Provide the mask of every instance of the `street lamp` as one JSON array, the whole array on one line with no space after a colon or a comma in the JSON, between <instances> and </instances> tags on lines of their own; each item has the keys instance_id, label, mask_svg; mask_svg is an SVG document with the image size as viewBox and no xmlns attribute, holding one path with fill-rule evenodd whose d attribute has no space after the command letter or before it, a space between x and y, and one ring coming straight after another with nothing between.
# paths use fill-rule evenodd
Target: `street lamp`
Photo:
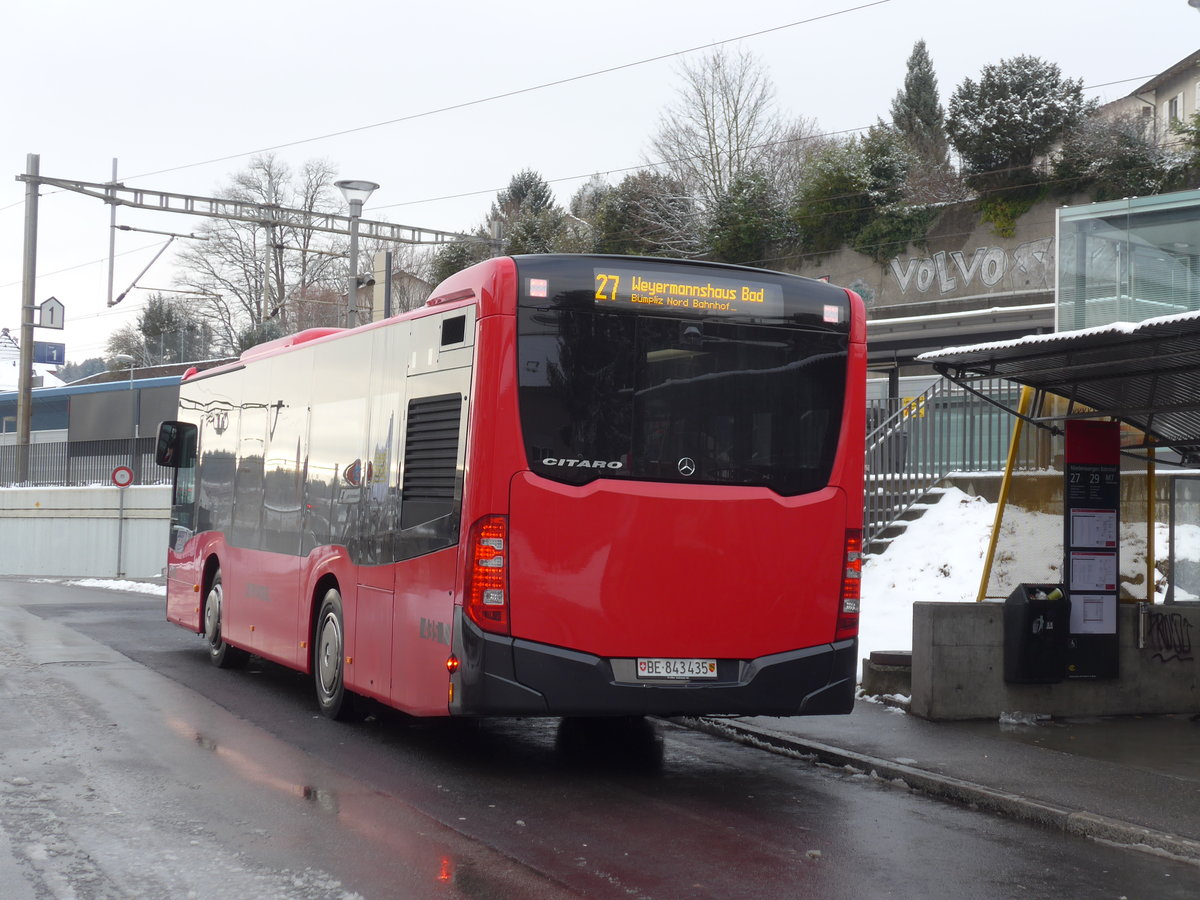
<instances>
[{"instance_id":1,"label":"street lamp","mask_svg":"<svg viewBox=\"0 0 1200 900\"><path fill-rule=\"evenodd\" d=\"M351 328L357 325L358 261L358 226L364 203L380 185L374 182L359 180L341 180L334 183L339 188L349 205L350 241L350 254L347 323Z\"/></svg>"}]
</instances>

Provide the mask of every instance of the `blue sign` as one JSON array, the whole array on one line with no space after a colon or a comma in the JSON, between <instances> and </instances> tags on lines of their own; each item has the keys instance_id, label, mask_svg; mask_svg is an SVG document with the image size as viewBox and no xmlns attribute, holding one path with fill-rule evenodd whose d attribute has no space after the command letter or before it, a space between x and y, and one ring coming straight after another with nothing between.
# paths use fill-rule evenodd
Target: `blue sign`
<instances>
[{"instance_id":1,"label":"blue sign","mask_svg":"<svg viewBox=\"0 0 1200 900\"><path fill-rule=\"evenodd\" d=\"M65 343L40 342L34 341L33 362L38 364L53 365L62 365L66 363L65 352Z\"/></svg>"}]
</instances>

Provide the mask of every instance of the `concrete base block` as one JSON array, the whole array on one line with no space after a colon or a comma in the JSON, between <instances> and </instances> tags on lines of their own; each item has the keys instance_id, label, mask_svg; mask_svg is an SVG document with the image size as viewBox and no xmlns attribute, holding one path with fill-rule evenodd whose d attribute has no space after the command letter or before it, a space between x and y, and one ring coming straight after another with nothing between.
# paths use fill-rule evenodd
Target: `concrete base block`
<instances>
[{"instance_id":1,"label":"concrete base block","mask_svg":"<svg viewBox=\"0 0 1200 900\"><path fill-rule=\"evenodd\" d=\"M872 696L897 695L909 696L911 692L911 653L896 651L872 652L868 659L863 660L861 689L865 695Z\"/></svg>"},{"instance_id":2,"label":"concrete base block","mask_svg":"<svg viewBox=\"0 0 1200 900\"><path fill-rule=\"evenodd\" d=\"M1084 716L1195 713L1200 711L1200 663L1191 647L1193 634L1200 636L1200 602L1151 606L1146 647L1138 648L1138 610L1135 604L1122 604L1118 611L1119 677L1115 679L1069 679L1055 684L1013 684L1003 681L1004 632L1002 602L950 603L925 602L914 604L911 711L921 717L937 720L996 718L1007 711L1060 716Z\"/></svg>"}]
</instances>

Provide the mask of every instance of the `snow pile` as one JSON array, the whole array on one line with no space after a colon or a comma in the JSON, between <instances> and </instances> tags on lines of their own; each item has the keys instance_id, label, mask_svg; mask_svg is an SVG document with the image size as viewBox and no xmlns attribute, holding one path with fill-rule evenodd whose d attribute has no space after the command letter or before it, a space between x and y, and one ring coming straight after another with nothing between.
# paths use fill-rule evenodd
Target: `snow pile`
<instances>
[{"instance_id":1,"label":"snow pile","mask_svg":"<svg viewBox=\"0 0 1200 900\"><path fill-rule=\"evenodd\" d=\"M917 601L975 601L994 516L994 506L979 498L972 497L957 489L951 489L923 517L915 521L881 553L864 559L860 627L860 656L865 658L874 650L912 650L912 604Z\"/></svg>"},{"instance_id":2,"label":"snow pile","mask_svg":"<svg viewBox=\"0 0 1200 900\"><path fill-rule=\"evenodd\" d=\"M997 506L953 487L919 519L915 521L880 554L866 557L863 568L860 655L865 658L873 650L911 650L913 602L920 601L974 602L977 596ZM1061 583L1063 524L1060 514L1032 512L1009 506L1005 510L986 596L1004 599L1021 583ZM1124 592L1140 599L1146 597L1146 532L1144 522L1126 522L1121 524L1120 578ZM1176 524L1175 565L1200 562L1200 525ZM1169 529L1166 523L1155 523L1154 538L1157 569L1154 598L1157 603L1165 599L1167 583L1163 573L1169 550ZM1193 595L1176 584L1176 600L1193 599Z\"/></svg>"},{"instance_id":3,"label":"snow pile","mask_svg":"<svg viewBox=\"0 0 1200 900\"><path fill-rule=\"evenodd\" d=\"M123 580L117 579L100 579L92 578L72 580L65 582L69 585L91 588L99 588L148 594L165 597L167 592L164 583Z\"/></svg>"}]
</instances>

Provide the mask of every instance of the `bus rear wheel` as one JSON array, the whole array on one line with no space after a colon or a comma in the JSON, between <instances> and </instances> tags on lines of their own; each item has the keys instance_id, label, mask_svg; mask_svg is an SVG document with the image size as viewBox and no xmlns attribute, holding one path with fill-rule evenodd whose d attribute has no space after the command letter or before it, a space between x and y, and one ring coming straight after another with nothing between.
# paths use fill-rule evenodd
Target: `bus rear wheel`
<instances>
[{"instance_id":1,"label":"bus rear wheel","mask_svg":"<svg viewBox=\"0 0 1200 900\"><path fill-rule=\"evenodd\" d=\"M321 713L330 719L341 720L348 718L352 712L352 695L344 688L345 656L344 622L340 592L335 588L330 588L324 595L317 619L313 655L313 670L316 695Z\"/></svg>"},{"instance_id":2,"label":"bus rear wheel","mask_svg":"<svg viewBox=\"0 0 1200 900\"><path fill-rule=\"evenodd\" d=\"M204 638L208 648L210 661L220 669L239 668L245 665L249 657L248 653L225 642L222 636L223 608L223 590L221 573L219 568L214 574L204 605Z\"/></svg>"}]
</instances>

